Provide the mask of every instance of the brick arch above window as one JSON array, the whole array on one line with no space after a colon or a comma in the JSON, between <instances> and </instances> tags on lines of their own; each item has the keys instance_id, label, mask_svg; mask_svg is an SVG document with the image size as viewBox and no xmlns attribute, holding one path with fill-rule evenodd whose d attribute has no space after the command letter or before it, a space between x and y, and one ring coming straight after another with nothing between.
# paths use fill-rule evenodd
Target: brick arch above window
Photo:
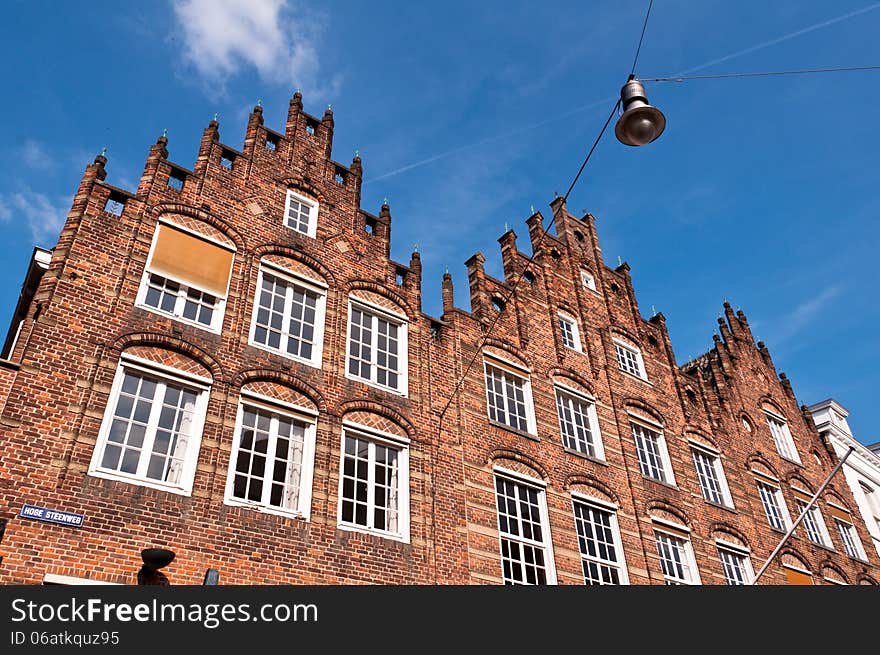
<instances>
[{"instance_id":1,"label":"brick arch above window","mask_svg":"<svg viewBox=\"0 0 880 655\"><path fill-rule=\"evenodd\" d=\"M612 338L617 339L626 344L641 351L641 343L639 338L632 333L619 327L614 327L610 329L610 331Z\"/></svg>"},{"instance_id":2,"label":"brick arch above window","mask_svg":"<svg viewBox=\"0 0 880 655\"><path fill-rule=\"evenodd\" d=\"M787 421L788 420L784 411L777 403L768 396L764 396L760 402L760 408L764 411L768 411L781 417Z\"/></svg>"},{"instance_id":3,"label":"brick arch above window","mask_svg":"<svg viewBox=\"0 0 880 655\"><path fill-rule=\"evenodd\" d=\"M796 472L791 472L786 475L786 480L791 488L796 488L802 491L807 492L812 495L814 491L813 485L807 481Z\"/></svg>"},{"instance_id":4,"label":"brick arch above window","mask_svg":"<svg viewBox=\"0 0 880 655\"><path fill-rule=\"evenodd\" d=\"M178 203L160 203L153 208L152 217L156 220L160 219L178 223L183 227L197 232L239 250L244 250L246 246L245 238L237 230L220 218L205 210Z\"/></svg>"},{"instance_id":5,"label":"brick arch above window","mask_svg":"<svg viewBox=\"0 0 880 655\"><path fill-rule=\"evenodd\" d=\"M792 548L786 548L780 555L780 561L783 566L788 566L807 571L811 571L811 568L806 559L800 552Z\"/></svg>"},{"instance_id":6,"label":"brick arch above window","mask_svg":"<svg viewBox=\"0 0 880 655\"><path fill-rule=\"evenodd\" d=\"M624 408L628 413L637 418L641 418L658 423L661 427L666 427L666 422L662 413L643 399L634 397L627 397L622 400Z\"/></svg>"},{"instance_id":7,"label":"brick arch above window","mask_svg":"<svg viewBox=\"0 0 880 655\"><path fill-rule=\"evenodd\" d=\"M690 528L691 524L689 519L685 512L667 501L658 499L649 501L645 505L645 512L649 517L681 525Z\"/></svg>"},{"instance_id":8,"label":"brick arch above window","mask_svg":"<svg viewBox=\"0 0 880 655\"><path fill-rule=\"evenodd\" d=\"M188 216L170 213L166 213L159 216L161 222L173 226L195 233L224 245L233 250L238 250L235 242L223 231L205 221Z\"/></svg>"},{"instance_id":9,"label":"brick arch above window","mask_svg":"<svg viewBox=\"0 0 880 655\"><path fill-rule=\"evenodd\" d=\"M303 262L301 257L294 257L287 255L283 255L272 253L268 253L261 256L260 263L266 263L274 266L294 274L319 282L324 285L328 285L325 275L313 267Z\"/></svg>"},{"instance_id":10,"label":"brick arch above window","mask_svg":"<svg viewBox=\"0 0 880 655\"><path fill-rule=\"evenodd\" d=\"M731 543L745 549L749 549L749 543L747 537L739 530L734 526L725 522L716 522L709 528L709 533L713 539Z\"/></svg>"},{"instance_id":11,"label":"brick arch above window","mask_svg":"<svg viewBox=\"0 0 880 655\"><path fill-rule=\"evenodd\" d=\"M516 472L528 477L540 479L545 482L549 482L549 477L546 469L538 462L533 458L520 452L508 449L495 449L489 455L487 462L488 467L499 466Z\"/></svg>"},{"instance_id":12,"label":"brick arch above window","mask_svg":"<svg viewBox=\"0 0 880 655\"><path fill-rule=\"evenodd\" d=\"M859 585L870 585L875 586L879 583L868 575L863 574L859 579L858 582Z\"/></svg>"},{"instance_id":13,"label":"brick arch above window","mask_svg":"<svg viewBox=\"0 0 880 655\"><path fill-rule=\"evenodd\" d=\"M339 413L342 419L407 439L415 439L419 436L413 425L404 415L392 408L374 401L364 400L355 400L341 404Z\"/></svg>"},{"instance_id":14,"label":"brick arch above window","mask_svg":"<svg viewBox=\"0 0 880 655\"><path fill-rule=\"evenodd\" d=\"M249 389L258 393L262 393L256 389L274 389L277 395L263 393L283 401L314 409L320 413L326 412L326 402L322 394L313 386L287 373L271 369L248 369L237 373L232 380L232 386L244 390ZM286 398L299 397L303 402L295 402Z\"/></svg>"},{"instance_id":15,"label":"brick arch above window","mask_svg":"<svg viewBox=\"0 0 880 655\"><path fill-rule=\"evenodd\" d=\"M849 580L843 571L835 564L829 560L827 560L820 565L820 569L822 577L836 582L840 584L849 584Z\"/></svg>"},{"instance_id":16,"label":"brick arch above window","mask_svg":"<svg viewBox=\"0 0 880 655\"><path fill-rule=\"evenodd\" d=\"M383 286L367 280L353 280L346 286L349 295L374 304L392 313L405 315L410 317L415 315L406 299L398 293Z\"/></svg>"},{"instance_id":17,"label":"brick arch above window","mask_svg":"<svg viewBox=\"0 0 880 655\"><path fill-rule=\"evenodd\" d=\"M326 201L325 197L317 187L311 184L302 177L298 176L292 176L278 180L282 186L284 191L292 191L310 198L315 201L322 204Z\"/></svg>"},{"instance_id":18,"label":"brick arch above window","mask_svg":"<svg viewBox=\"0 0 880 655\"><path fill-rule=\"evenodd\" d=\"M307 395L298 390L291 387L272 380L263 379L248 382L241 386L241 390L242 394L251 393L292 405L317 412L319 411L316 403Z\"/></svg>"},{"instance_id":19,"label":"brick arch above window","mask_svg":"<svg viewBox=\"0 0 880 655\"><path fill-rule=\"evenodd\" d=\"M143 348L157 350L151 356L156 357L161 357L160 352L176 353L182 364L189 362L187 366L197 365L205 372L197 374L217 380L223 380L223 369L220 363L205 351L197 346L179 338L163 334L143 332L122 335L112 344L111 348L120 355L124 352L128 354L133 354L135 349ZM149 359L161 364L161 359ZM186 368L180 368L186 372Z\"/></svg>"},{"instance_id":20,"label":"brick arch above window","mask_svg":"<svg viewBox=\"0 0 880 655\"><path fill-rule=\"evenodd\" d=\"M616 505L620 504L617 494L609 487L597 478L589 475L576 474L572 474L564 481L564 488L569 491L579 493L586 496L595 498L602 501Z\"/></svg>"},{"instance_id":21,"label":"brick arch above window","mask_svg":"<svg viewBox=\"0 0 880 655\"><path fill-rule=\"evenodd\" d=\"M780 475L775 467L759 453L753 453L747 460L747 468L773 478L779 479Z\"/></svg>"},{"instance_id":22,"label":"brick arch above window","mask_svg":"<svg viewBox=\"0 0 880 655\"><path fill-rule=\"evenodd\" d=\"M331 285L334 281L334 277L331 271L316 259L301 251L282 244L270 244L257 245L252 252L261 260L269 258L270 262L274 258L290 262L297 262L297 264L289 264L296 266L303 266L314 272L312 276ZM290 270L298 271L296 268Z\"/></svg>"},{"instance_id":23,"label":"brick arch above window","mask_svg":"<svg viewBox=\"0 0 880 655\"><path fill-rule=\"evenodd\" d=\"M576 390L593 398L597 397L594 387L588 379L574 371L561 368L555 367L548 370L547 374L553 383L559 384Z\"/></svg>"},{"instance_id":24,"label":"brick arch above window","mask_svg":"<svg viewBox=\"0 0 880 655\"><path fill-rule=\"evenodd\" d=\"M715 450L720 451L721 449L716 439L704 430L697 426L691 425L687 425L684 430L685 438L712 448Z\"/></svg>"}]
</instances>

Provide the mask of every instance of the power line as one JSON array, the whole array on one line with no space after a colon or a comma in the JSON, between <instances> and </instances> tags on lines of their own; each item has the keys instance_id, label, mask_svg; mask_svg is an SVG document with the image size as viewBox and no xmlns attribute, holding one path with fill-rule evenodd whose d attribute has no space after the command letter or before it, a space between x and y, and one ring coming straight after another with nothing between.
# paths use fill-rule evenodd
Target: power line
<instances>
[{"instance_id":1,"label":"power line","mask_svg":"<svg viewBox=\"0 0 880 655\"><path fill-rule=\"evenodd\" d=\"M693 80L708 79L717 79L773 76L796 75L818 73L827 73L857 71L867 71L880 70L880 65L874 65L872 66L861 66L807 69L800 69L781 71L749 72L708 75L682 76L647 78L640 78L640 82L681 82Z\"/></svg>"},{"instance_id":2,"label":"power line","mask_svg":"<svg viewBox=\"0 0 880 655\"><path fill-rule=\"evenodd\" d=\"M645 16L641 33L631 70L630 75L634 75L636 66L639 57L640 51L653 4L653 0L650 0L648 8Z\"/></svg>"}]
</instances>

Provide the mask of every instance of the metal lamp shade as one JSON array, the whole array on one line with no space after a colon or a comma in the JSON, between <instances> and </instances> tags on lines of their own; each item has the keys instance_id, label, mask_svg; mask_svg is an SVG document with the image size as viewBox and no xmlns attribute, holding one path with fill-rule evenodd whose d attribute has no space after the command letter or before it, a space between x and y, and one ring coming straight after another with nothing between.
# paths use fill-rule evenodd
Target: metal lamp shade
<instances>
[{"instance_id":1,"label":"metal lamp shade","mask_svg":"<svg viewBox=\"0 0 880 655\"><path fill-rule=\"evenodd\" d=\"M621 100L624 112L620 117L615 127L615 135L620 142L629 146L641 146L653 142L663 133L666 125L665 115L658 109L648 104L643 85L638 80L630 79L623 87L621 91Z\"/></svg>"}]
</instances>

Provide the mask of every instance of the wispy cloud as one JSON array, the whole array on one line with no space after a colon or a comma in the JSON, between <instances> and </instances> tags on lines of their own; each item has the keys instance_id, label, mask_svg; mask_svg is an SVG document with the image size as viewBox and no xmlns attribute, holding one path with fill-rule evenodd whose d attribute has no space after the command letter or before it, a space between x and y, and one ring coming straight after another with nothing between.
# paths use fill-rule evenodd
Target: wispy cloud
<instances>
[{"instance_id":1,"label":"wispy cloud","mask_svg":"<svg viewBox=\"0 0 880 655\"><path fill-rule=\"evenodd\" d=\"M47 172L54 168L55 164L54 160L46 150L41 143L31 139L26 139L20 149L21 161L30 168L40 171Z\"/></svg>"},{"instance_id":2,"label":"wispy cloud","mask_svg":"<svg viewBox=\"0 0 880 655\"><path fill-rule=\"evenodd\" d=\"M29 227L33 239L38 245L53 246L66 217L69 198L60 199L56 203L44 194L26 188L17 192L0 194L0 222L8 223L13 222L25 222Z\"/></svg>"},{"instance_id":3,"label":"wispy cloud","mask_svg":"<svg viewBox=\"0 0 880 655\"><path fill-rule=\"evenodd\" d=\"M320 68L317 46L322 21L288 0L173 0L174 13L183 36L184 56L204 81L222 87L229 78L249 68L255 69L265 82L301 87L317 94L335 94L342 80L339 75L329 76L330 83L323 81L328 77Z\"/></svg>"},{"instance_id":4,"label":"wispy cloud","mask_svg":"<svg viewBox=\"0 0 880 655\"><path fill-rule=\"evenodd\" d=\"M822 313L827 311L834 300L842 294L845 289L840 285L833 285L826 288L819 294L802 302L773 322L772 327L773 332L772 336L774 345L780 346L794 337L816 320Z\"/></svg>"}]
</instances>

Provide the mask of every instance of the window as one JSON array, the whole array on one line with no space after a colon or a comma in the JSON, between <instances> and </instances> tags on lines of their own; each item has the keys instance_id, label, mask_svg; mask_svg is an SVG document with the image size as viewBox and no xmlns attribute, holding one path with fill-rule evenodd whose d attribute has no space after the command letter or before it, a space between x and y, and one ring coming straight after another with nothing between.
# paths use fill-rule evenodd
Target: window
<instances>
[{"instance_id":1,"label":"window","mask_svg":"<svg viewBox=\"0 0 880 655\"><path fill-rule=\"evenodd\" d=\"M823 518L819 507L815 504L813 504L802 520L802 524L809 540L814 543L829 548L831 547L831 541ZM799 514L803 513L809 503L811 497L808 493L793 489L797 509Z\"/></svg>"},{"instance_id":2,"label":"window","mask_svg":"<svg viewBox=\"0 0 880 655\"><path fill-rule=\"evenodd\" d=\"M623 343L615 339L614 342L618 363L619 370L643 379L647 379L644 370L643 361L640 351L636 348Z\"/></svg>"},{"instance_id":3,"label":"window","mask_svg":"<svg viewBox=\"0 0 880 655\"><path fill-rule=\"evenodd\" d=\"M343 429L339 501L339 525L409 541L409 479L408 444L396 437L366 431L358 427L348 426Z\"/></svg>"},{"instance_id":4,"label":"window","mask_svg":"<svg viewBox=\"0 0 880 655\"><path fill-rule=\"evenodd\" d=\"M759 480L757 484L761 501L770 526L775 529L784 532L788 529L791 524L786 505L779 487Z\"/></svg>"},{"instance_id":5,"label":"window","mask_svg":"<svg viewBox=\"0 0 880 655\"><path fill-rule=\"evenodd\" d=\"M558 321L562 342L564 347L581 352L582 348L576 319L561 313L558 316Z\"/></svg>"},{"instance_id":6,"label":"window","mask_svg":"<svg viewBox=\"0 0 880 655\"><path fill-rule=\"evenodd\" d=\"M670 484L675 484L663 434L640 423L631 422L631 428L637 451L641 473L647 477Z\"/></svg>"},{"instance_id":7,"label":"window","mask_svg":"<svg viewBox=\"0 0 880 655\"><path fill-rule=\"evenodd\" d=\"M225 304L234 254L232 250L215 242L160 222L157 227L149 258L143 275L137 303L142 306L218 333L221 328Z\"/></svg>"},{"instance_id":8,"label":"window","mask_svg":"<svg viewBox=\"0 0 880 655\"><path fill-rule=\"evenodd\" d=\"M310 505L315 436L314 419L260 402L244 399L239 406L225 501L229 504L245 504L267 512L299 515L308 519Z\"/></svg>"},{"instance_id":9,"label":"window","mask_svg":"<svg viewBox=\"0 0 880 655\"><path fill-rule=\"evenodd\" d=\"M544 492L542 488L500 475L496 473L495 482L503 579L505 584L516 585L532 585L555 584L555 574L550 543Z\"/></svg>"},{"instance_id":10,"label":"window","mask_svg":"<svg viewBox=\"0 0 880 655\"><path fill-rule=\"evenodd\" d=\"M861 490L866 500L869 512L869 516L865 517L866 521L873 520L877 529L877 533L880 533L880 499L875 489L860 481ZM874 537L875 547L880 555L880 539Z\"/></svg>"},{"instance_id":11,"label":"window","mask_svg":"<svg viewBox=\"0 0 880 655\"><path fill-rule=\"evenodd\" d=\"M833 519L847 555L852 558L862 560L867 560L859 538L849 516L848 512L842 511L831 505Z\"/></svg>"},{"instance_id":12,"label":"window","mask_svg":"<svg viewBox=\"0 0 880 655\"><path fill-rule=\"evenodd\" d=\"M731 545L716 542L724 576L726 583L733 586L740 585L747 585L751 584L754 578L754 574L748 552L739 548L736 548Z\"/></svg>"},{"instance_id":13,"label":"window","mask_svg":"<svg viewBox=\"0 0 880 655\"><path fill-rule=\"evenodd\" d=\"M536 433L534 419L530 386L527 374L495 360L484 360L486 387L488 407L488 414L491 421L503 424L523 432Z\"/></svg>"},{"instance_id":14,"label":"window","mask_svg":"<svg viewBox=\"0 0 880 655\"><path fill-rule=\"evenodd\" d=\"M349 309L349 345L347 375L405 395L407 391L407 324L405 318L396 316L352 300Z\"/></svg>"},{"instance_id":15,"label":"window","mask_svg":"<svg viewBox=\"0 0 880 655\"><path fill-rule=\"evenodd\" d=\"M320 283L291 275L262 264L260 269L250 331L250 343L308 363L320 368L321 362L326 301L326 290Z\"/></svg>"},{"instance_id":16,"label":"window","mask_svg":"<svg viewBox=\"0 0 880 655\"><path fill-rule=\"evenodd\" d=\"M704 499L710 502L728 507L733 507L733 503L718 454L701 447L692 446L692 454Z\"/></svg>"},{"instance_id":17,"label":"window","mask_svg":"<svg viewBox=\"0 0 880 655\"><path fill-rule=\"evenodd\" d=\"M798 569L788 566L783 566L783 570L786 577L786 583L789 585L812 585L813 583L812 575L809 571Z\"/></svg>"},{"instance_id":18,"label":"window","mask_svg":"<svg viewBox=\"0 0 880 655\"><path fill-rule=\"evenodd\" d=\"M288 189L286 197L284 225L296 231L311 237L315 237L318 212L318 204L314 201L298 194Z\"/></svg>"},{"instance_id":19,"label":"window","mask_svg":"<svg viewBox=\"0 0 880 655\"><path fill-rule=\"evenodd\" d=\"M781 417L767 413L767 421L778 452L782 457L800 464L801 462L788 426L786 421Z\"/></svg>"},{"instance_id":20,"label":"window","mask_svg":"<svg viewBox=\"0 0 880 655\"><path fill-rule=\"evenodd\" d=\"M655 529L655 539L663 573L667 585L691 585L700 583L699 575L697 570L691 545L689 538L672 534L668 532Z\"/></svg>"},{"instance_id":21,"label":"window","mask_svg":"<svg viewBox=\"0 0 880 655\"><path fill-rule=\"evenodd\" d=\"M598 459L605 459L599 431L595 405L589 398L577 393L556 387L557 408L563 445L567 448Z\"/></svg>"},{"instance_id":22,"label":"window","mask_svg":"<svg viewBox=\"0 0 880 655\"><path fill-rule=\"evenodd\" d=\"M610 585L629 584L623 557L623 553L615 511L601 507L585 499L573 498L574 515L585 582L586 585Z\"/></svg>"},{"instance_id":23,"label":"window","mask_svg":"<svg viewBox=\"0 0 880 655\"><path fill-rule=\"evenodd\" d=\"M199 449L208 393L207 381L159 371L126 359L119 365L89 471L91 475L121 479L134 483L186 494L191 490Z\"/></svg>"},{"instance_id":24,"label":"window","mask_svg":"<svg viewBox=\"0 0 880 655\"><path fill-rule=\"evenodd\" d=\"M585 271L581 271L581 282L583 287L594 291L596 290L595 277L590 273Z\"/></svg>"}]
</instances>

